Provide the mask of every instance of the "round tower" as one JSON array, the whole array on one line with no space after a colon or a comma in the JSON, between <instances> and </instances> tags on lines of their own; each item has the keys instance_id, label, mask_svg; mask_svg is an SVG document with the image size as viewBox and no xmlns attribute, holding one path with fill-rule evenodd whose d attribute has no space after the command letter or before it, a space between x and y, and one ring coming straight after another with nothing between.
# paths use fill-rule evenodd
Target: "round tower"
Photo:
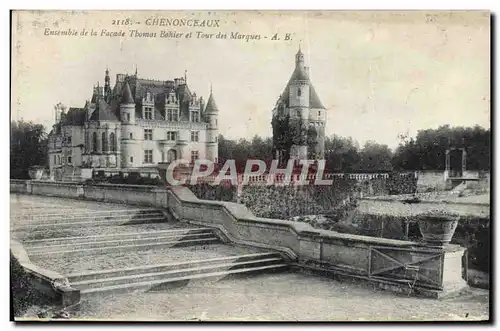
<instances>
[{"instance_id":1,"label":"round tower","mask_svg":"<svg viewBox=\"0 0 500 331\"><path fill-rule=\"evenodd\" d=\"M121 143L122 161L121 163L123 168L133 167L140 162L138 153L134 153L134 148L137 137L134 137L135 119L135 108L136 106L128 82L125 83L122 89L120 105L120 119L122 124L121 127Z\"/></svg>"},{"instance_id":2,"label":"round tower","mask_svg":"<svg viewBox=\"0 0 500 331\"><path fill-rule=\"evenodd\" d=\"M205 110L205 119L208 124L207 129L206 156L207 159L216 163L218 160L218 111L219 111L214 99L213 95L212 88L210 94Z\"/></svg>"}]
</instances>

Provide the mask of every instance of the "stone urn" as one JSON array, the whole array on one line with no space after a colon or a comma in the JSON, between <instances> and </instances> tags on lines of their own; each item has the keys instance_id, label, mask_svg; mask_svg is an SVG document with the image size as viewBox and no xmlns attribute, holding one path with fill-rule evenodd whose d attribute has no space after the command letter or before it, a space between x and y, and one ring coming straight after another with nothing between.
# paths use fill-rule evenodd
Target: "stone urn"
<instances>
[{"instance_id":1,"label":"stone urn","mask_svg":"<svg viewBox=\"0 0 500 331\"><path fill-rule=\"evenodd\" d=\"M417 222L424 241L432 245L442 246L450 243L456 229L460 216L455 214L437 212L439 213L429 213L418 215L418 219Z\"/></svg>"},{"instance_id":2,"label":"stone urn","mask_svg":"<svg viewBox=\"0 0 500 331\"><path fill-rule=\"evenodd\" d=\"M34 167L30 167L28 171L29 173L30 178L34 180L39 180L42 178L44 170L44 167L40 166L32 166Z\"/></svg>"}]
</instances>

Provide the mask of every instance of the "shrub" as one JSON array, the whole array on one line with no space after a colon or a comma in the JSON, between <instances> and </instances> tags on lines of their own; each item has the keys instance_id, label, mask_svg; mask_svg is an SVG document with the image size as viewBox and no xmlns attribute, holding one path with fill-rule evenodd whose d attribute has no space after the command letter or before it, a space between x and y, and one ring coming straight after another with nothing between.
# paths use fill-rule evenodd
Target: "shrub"
<instances>
[{"instance_id":1,"label":"shrub","mask_svg":"<svg viewBox=\"0 0 500 331\"><path fill-rule=\"evenodd\" d=\"M50 304L50 300L42 295L31 286L27 275L23 268L10 251L10 281L13 313L15 317L19 317L23 315L28 308L35 306L42 306Z\"/></svg>"}]
</instances>

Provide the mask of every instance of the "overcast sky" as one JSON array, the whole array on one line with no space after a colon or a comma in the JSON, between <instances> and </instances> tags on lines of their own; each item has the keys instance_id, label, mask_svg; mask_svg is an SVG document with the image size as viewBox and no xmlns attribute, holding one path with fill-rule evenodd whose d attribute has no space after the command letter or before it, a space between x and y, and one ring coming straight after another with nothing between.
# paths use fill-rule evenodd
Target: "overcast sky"
<instances>
[{"instance_id":1,"label":"overcast sky","mask_svg":"<svg viewBox=\"0 0 500 331\"><path fill-rule=\"evenodd\" d=\"M231 138L271 135L271 110L294 69L294 57L301 42L312 81L321 100L328 109L327 133L353 137L361 143L371 139L395 148L399 132L414 135L420 129L437 127L442 124L490 127L490 41L489 14L477 12L456 12L451 15L419 12L396 13L378 12L245 12L188 13L162 12L102 12L72 13L56 12L36 13L24 12L15 18L13 27L12 119L22 118L44 124L49 130L54 121L53 105L60 102L70 107L82 107L91 96L93 83L104 83L104 69L109 66L113 86L117 73L133 73L137 64L139 77L165 80L183 76L186 69L190 89L207 100L212 83L214 96L220 110L219 121L220 133ZM76 29L120 31L120 27L111 25L112 19L123 19L128 17L142 24L133 26L142 32L155 32L159 35L160 31L227 33L228 39L195 39L143 38L130 38L127 26L123 28L127 37L44 36L45 27L54 30L71 28ZM151 17L187 17L201 20L219 19L220 28L172 27L145 26L146 19ZM230 32L262 36L258 41L230 40ZM280 41L270 40L274 33L279 33ZM291 33L292 40L284 41L285 33Z\"/></svg>"}]
</instances>

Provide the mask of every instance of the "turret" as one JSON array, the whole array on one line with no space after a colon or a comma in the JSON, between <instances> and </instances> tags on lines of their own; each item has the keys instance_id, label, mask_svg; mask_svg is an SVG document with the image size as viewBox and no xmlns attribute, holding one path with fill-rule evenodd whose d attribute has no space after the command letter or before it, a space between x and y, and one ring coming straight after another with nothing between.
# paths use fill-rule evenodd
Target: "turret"
<instances>
[{"instance_id":1,"label":"turret","mask_svg":"<svg viewBox=\"0 0 500 331\"><path fill-rule=\"evenodd\" d=\"M120 119L123 124L135 124L135 104L128 81L127 83L126 81L122 89L120 105Z\"/></svg>"},{"instance_id":2,"label":"turret","mask_svg":"<svg viewBox=\"0 0 500 331\"><path fill-rule=\"evenodd\" d=\"M300 111L302 118L307 119L309 116L309 97L310 93L309 88L310 88L309 79L306 68L304 64L304 55L300 49L296 55L295 64L295 69L290 82L290 88L289 93L290 108L301 107L291 111L292 118L299 113L296 111Z\"/></svg>"},{"instance_id":3,"label":"turret","mask_svg":"<svg viewBox=\"0 0 500 331\"><path fill-rule=\"evenodd\" d=\"M218 113L219 111L214 98L211 87L211 92L204 111L205 120L208 124L207 129L207 142L206 155L207 159L212 161L217 162L218 158Z\"/></svg>"},{"instance_id":4,"label":"turret","mask_svg":"<svg viewBox=\"0 0 500 331\"><path fill-rule=\"evenodd\" d=\"M110 82L109 69L106 69L105 74L105 80L104 93L104 97L107 102L109 101L109 97L111 96L111 87Z\"/></svg>"}]
</instances>

